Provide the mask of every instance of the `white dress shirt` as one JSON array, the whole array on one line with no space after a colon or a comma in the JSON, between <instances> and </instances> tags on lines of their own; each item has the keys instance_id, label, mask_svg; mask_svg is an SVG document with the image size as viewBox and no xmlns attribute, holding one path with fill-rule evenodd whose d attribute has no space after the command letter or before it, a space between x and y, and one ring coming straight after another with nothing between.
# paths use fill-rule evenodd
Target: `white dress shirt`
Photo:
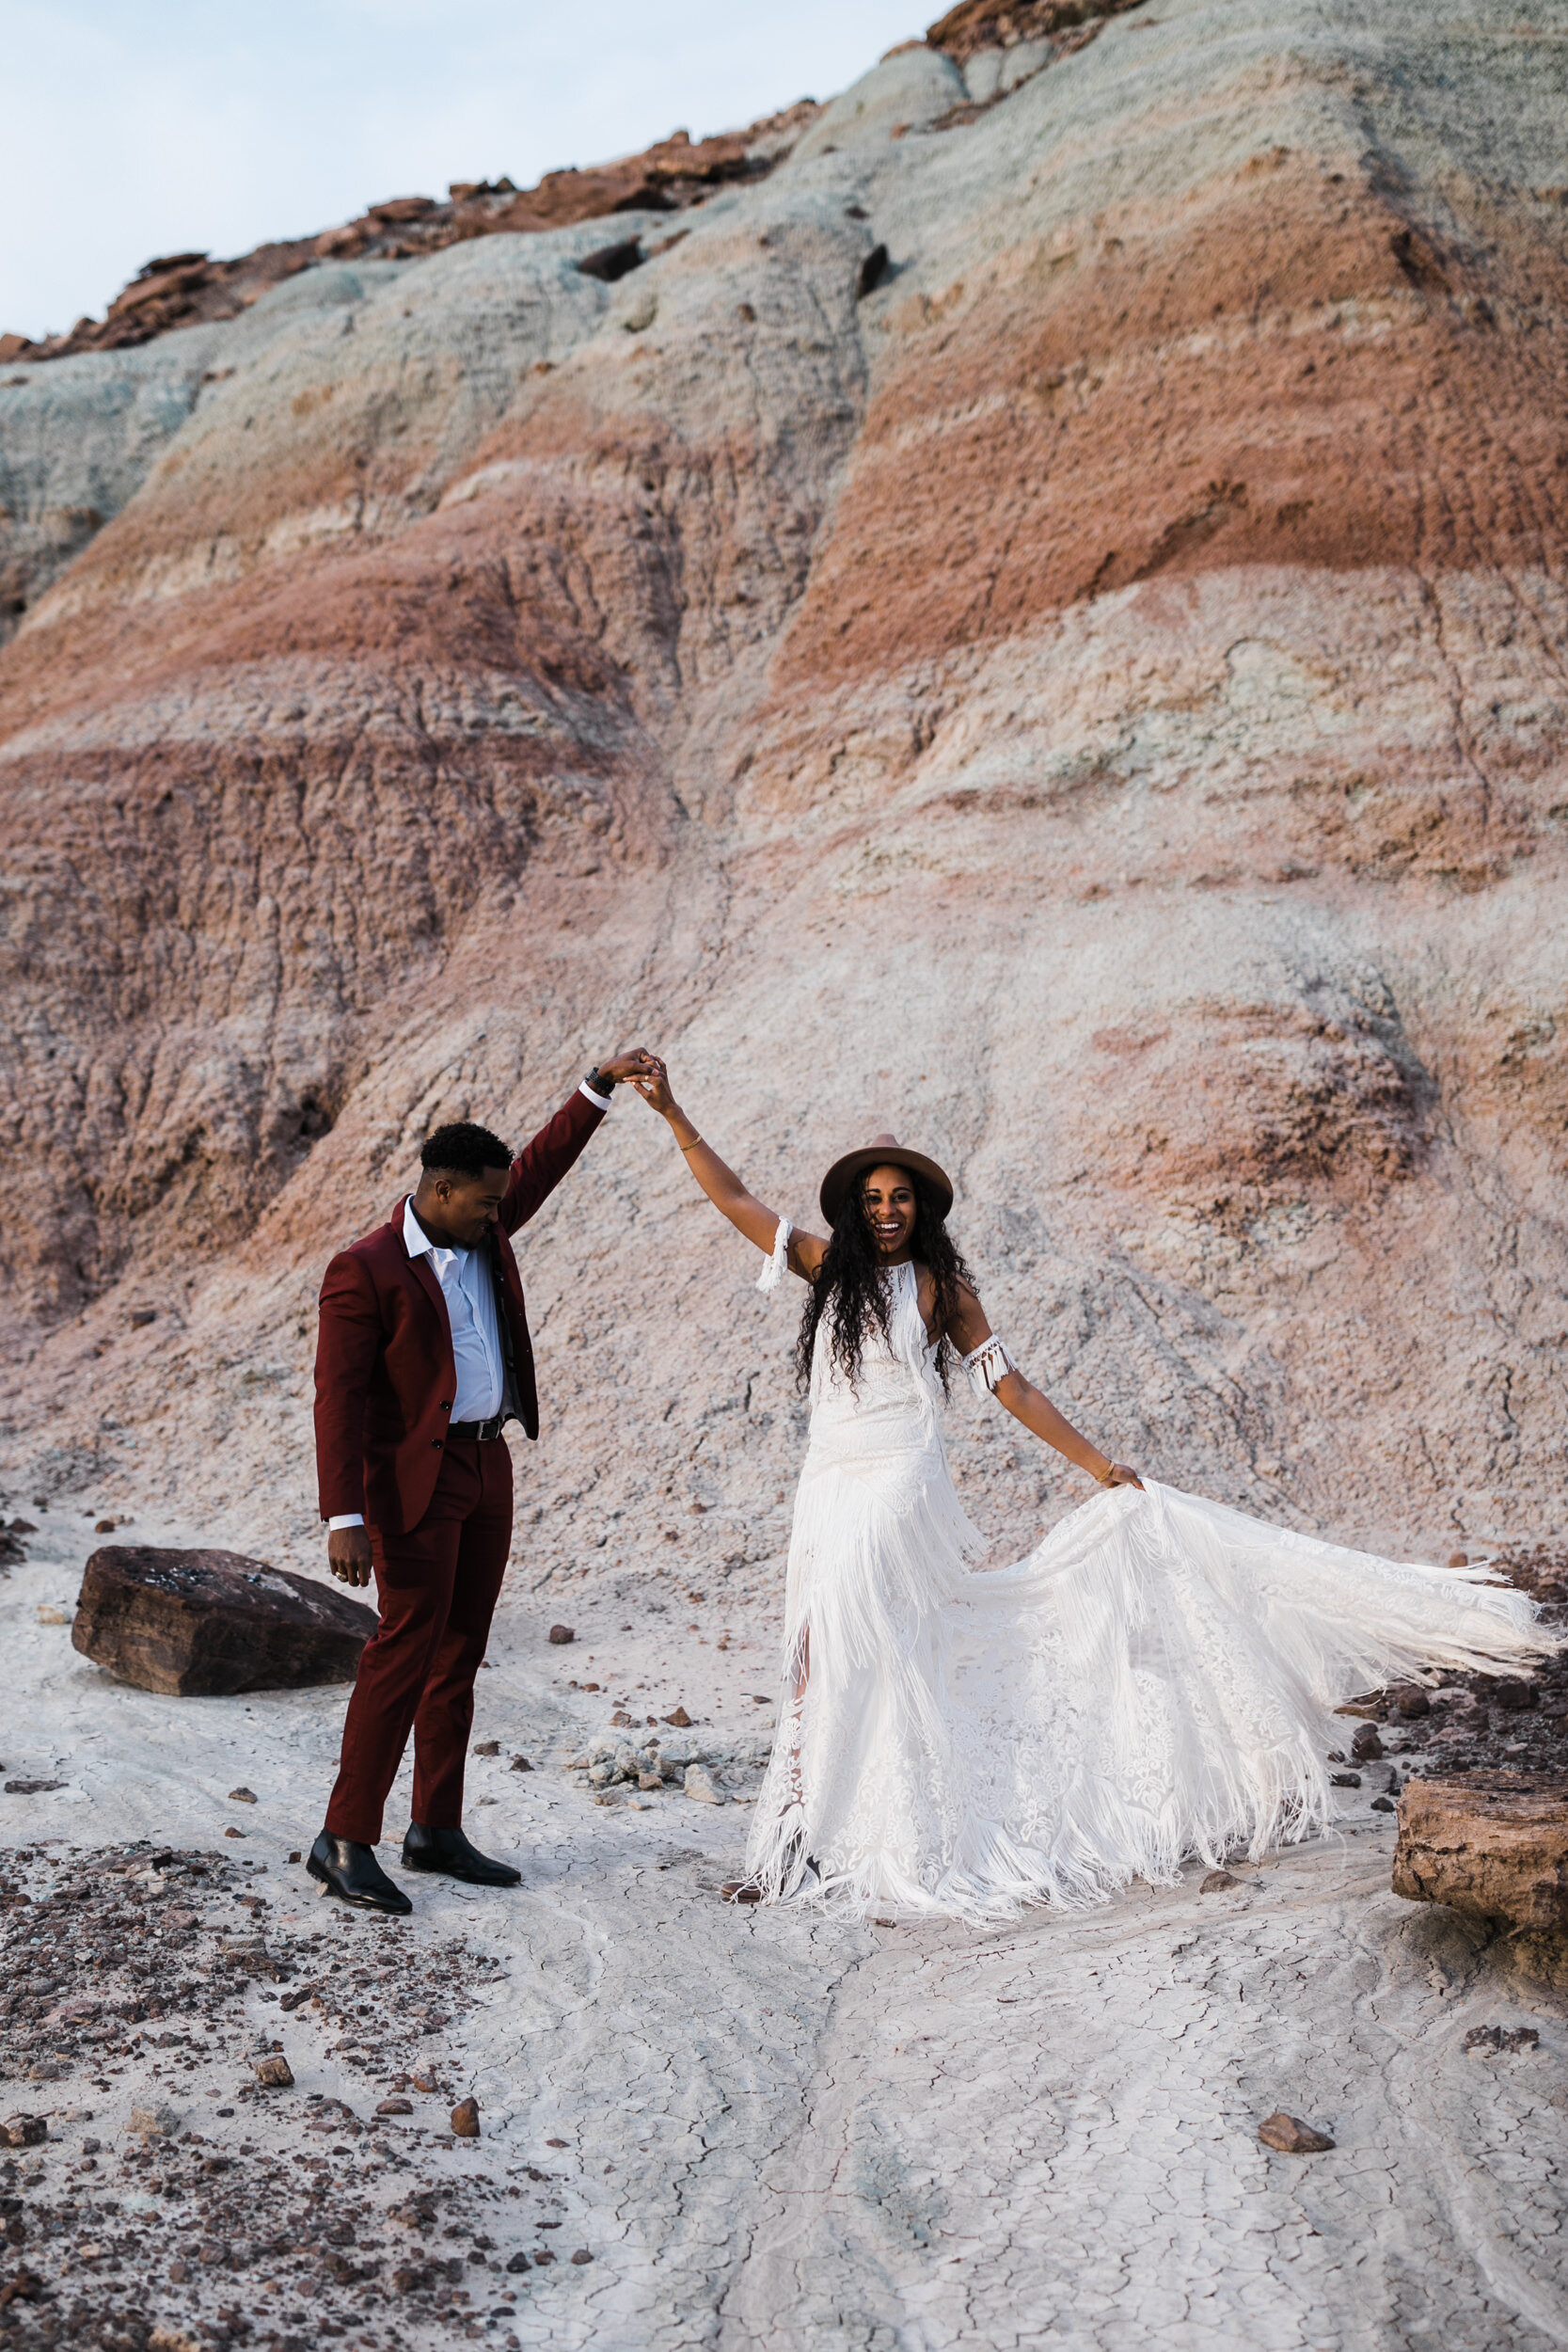
<instances>
[{"instance_id":1,"label":"white dress shirt","mask_svg":"<svg viewBox=\"0 0 1568 2352\"><path fill-rule=\"evenodd\" d=\"M404 1206L403 1239L411 1262L427 1255L443 1293L451 1336L455 1374L451 1422L490 1420L500 1411L504 1401L504 1365L495 1289L484 1248L454 1249L435 1245L419 1221L410 1196ZM363 1525L362 1514L342 1514L328 1519L329 1530Z\"/></svg>"},{"instance_id":2,"label":"white dress shirt","mask_svg":"<svg viewBox=\"0 0 1568 2352\"><path fill-rule=\"evenodd\" d=\"M504 1363L494 1285L484 1250L452 1250L435 1245L419 1223L411 1196L405 1200L402 1234L410 1261L428 1254L443 1294L451 1332L455 1371L455 1388L451 1417L452 1422L484 1421L500 1412L504 1400ZM362 1514L341 1514L328 1518L328 1532L365 1524ZM608 1112L611 1100L584 1082L578 1090L595 1106Z\"/></svg>"}]
</instances>

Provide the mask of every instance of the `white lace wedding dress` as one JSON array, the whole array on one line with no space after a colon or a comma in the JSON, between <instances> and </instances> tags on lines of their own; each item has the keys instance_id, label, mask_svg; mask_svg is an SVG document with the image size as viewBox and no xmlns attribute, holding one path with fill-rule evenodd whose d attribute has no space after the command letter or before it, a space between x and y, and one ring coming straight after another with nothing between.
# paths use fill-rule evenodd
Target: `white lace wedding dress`
<instances>
[{"instance_id":1,"label":"white lace wedding dress","mask_svg":"<svg viewBox=\"0 0 1568 2352\"><path fill-rule=\"evenodd\" d=\"M1333 1708L1352 1694L1433 1668L1520 1664L1551 1646L1527 1597L1466 1572L1396 1564L1287 1531L1168 1486L1116 1487L1085 1502L1017 1565L988 1574L967 1565L982 1545L954 1489L937 1417L942 1395L910 1265L891 1269L890 1343L869 1338L856 1393L818 1341L811 1388L810 1442L798 1494L788 1567L781 1728L753 1819L746 1868L771 1899L805 1890L835 1908L999 1920L1031 1900L1082 1905L1140 1878L1168 1883L1194 1854L1211 1862L1316 1831L1335 1817L1326 1760Z\"/></svg>"}]
</instances>

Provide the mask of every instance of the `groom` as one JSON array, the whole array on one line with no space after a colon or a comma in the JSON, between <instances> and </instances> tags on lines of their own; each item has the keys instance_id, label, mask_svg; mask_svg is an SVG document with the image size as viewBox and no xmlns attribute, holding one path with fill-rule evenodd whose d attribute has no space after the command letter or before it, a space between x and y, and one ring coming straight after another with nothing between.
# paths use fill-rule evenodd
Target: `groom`
<instances>
[{"instance_id":1,"label":"groom","mask_svg":"<svg viewBox=\"0 0 1568 2352\"><path fill-rule=\"evenodd\" d=\"M420 1182L383 1226L331 1260L321 1289L315 1416L320 1500L332 1574L355 1587L377 1581L380 1625L362 1653L345 1723L340 1772L307 1867L328 1892L362 1909L406 1915L412 1904L376 1862L385 1802L412 1730L416 1748L411 1824L403 1844L403 1866L491 1886L517 1884L521 1873L475 1851L460 1827L474 1683L507 1562L512 1534L513 1476L503 1423L516 1418L535 1439L540 1421L523 1292L509 1236L532 1216L573 1165L610 1107L612 1087L653 1069L652 1057L640 1048L598 1065L515 1160L490 1131L466 1122L439 1127L422 1145Z\"/></svg>"}]
</instances>

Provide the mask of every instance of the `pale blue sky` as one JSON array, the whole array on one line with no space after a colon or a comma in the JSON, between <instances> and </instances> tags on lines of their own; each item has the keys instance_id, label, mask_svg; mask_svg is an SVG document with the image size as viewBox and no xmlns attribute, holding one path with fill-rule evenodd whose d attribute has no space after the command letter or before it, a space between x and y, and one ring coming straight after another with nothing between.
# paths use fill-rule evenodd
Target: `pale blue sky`
<instances>
[{"instance_id":1,"label":"pale blue sky","mask_svg":"<svg viewBox=\"0 0 1568 2352\"><path fill-rule=\"evenodd\" d=\"M231 256L265 239L319 230L396 193L443 195L451 179L510 175L521 186L556 166L599 162L686 127L696 137L845 87L895 41L919 36L942 0L790 0L783 8L744 0L564 0L555 7L483 0L278 0L242 7L199 0L0 0L5 127L0 145L0 331L64 331L85 311L96 315L142 262L159 252L202 248Z\"/></svg>"}]
</instances>

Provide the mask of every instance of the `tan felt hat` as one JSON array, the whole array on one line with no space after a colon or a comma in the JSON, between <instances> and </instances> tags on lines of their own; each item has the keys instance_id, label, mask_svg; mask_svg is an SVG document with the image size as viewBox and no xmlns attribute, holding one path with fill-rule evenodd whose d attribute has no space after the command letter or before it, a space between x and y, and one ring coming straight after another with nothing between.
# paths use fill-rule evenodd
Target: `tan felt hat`
<instances>
[{"instance_id":1,"label":"tan felt hat","mask_svg":"<svg viewBox=\"0 0 1568 2352\"><path fill-rule=\"evenodd\" d=\"M822 1183L819 1198L822 1213L831 1224L836 1219L851 1183L865 1170L884 1164L911 1168L927 1181L938 1195L944 1218L951 1210L955 1194L952 1183L941 1167L927 1156L902 1146L892 1134L884 1134L873 1139L870 1145L845 1154L831 1167Z\"/></svg>"}]
</instances>

